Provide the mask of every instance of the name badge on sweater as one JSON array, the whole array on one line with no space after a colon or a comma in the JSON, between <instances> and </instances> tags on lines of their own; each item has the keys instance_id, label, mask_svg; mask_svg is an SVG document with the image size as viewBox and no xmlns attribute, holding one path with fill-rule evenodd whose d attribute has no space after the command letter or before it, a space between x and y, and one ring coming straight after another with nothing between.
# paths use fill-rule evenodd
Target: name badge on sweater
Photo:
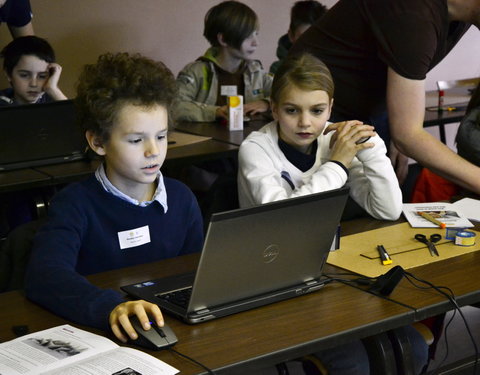
<instances>
[{"instance_id":1,"label":"name badge on sweater","mask_svg":"<svg viewBox=\"0 0 480 375\"><path fill-rule=\"evenodd\" d=\"M221 85L221 95L224 96L237 96L237 86L235 85Z\"/></svg>"},{"instance_id":2,"label":"name badge on sweater","mask_svg":"<svg viewBox=\"0 0 480 375\"><path fill-rule=\"evenodd\" d=\"M139 228L118 232L118 236L119 240L120 248L123 249L139 246L151 242L150 237L149 229L148 225Z\"/></svg>"}]
</instances>

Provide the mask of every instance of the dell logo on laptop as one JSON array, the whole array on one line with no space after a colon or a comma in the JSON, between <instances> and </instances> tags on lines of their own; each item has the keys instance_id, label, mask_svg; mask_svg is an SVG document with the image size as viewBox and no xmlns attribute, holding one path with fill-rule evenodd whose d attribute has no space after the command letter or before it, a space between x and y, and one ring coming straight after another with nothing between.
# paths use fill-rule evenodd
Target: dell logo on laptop
<instances>
[{"instance_id":1,"label":"dell logo on laptop","mask_svg":"<svg viewBox=\"0 0 480 375\"><path fill-rule=\"evenodd\" d=\"M278 256L279 254L279 250L278 245L274 244L270 244L263 252L263 259L264 263L270 263L274 261Z\"/></svg>"}]
</instances>

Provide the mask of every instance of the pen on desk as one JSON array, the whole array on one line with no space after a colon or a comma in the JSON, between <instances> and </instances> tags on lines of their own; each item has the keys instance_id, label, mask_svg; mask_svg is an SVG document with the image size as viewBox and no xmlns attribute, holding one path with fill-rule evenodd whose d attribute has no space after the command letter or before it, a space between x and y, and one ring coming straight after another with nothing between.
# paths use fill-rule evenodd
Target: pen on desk
<instances>
[{"instance_id":1,"label":"pen on desk","mask_svg":"<svg viewBox=\"0 0 480 375\"><path fill-rule=\"evenodd\" d=\"M418 214L429 221L437 225L441 228L443 229L446 228L446 224L438 220L429 214L428 213L419 211Z\"/></svg>"},{"instance_id":2,"label":"pen on desk","mask_svg":"<svg viewBox=\"0 0 480 375\"><path fill-rule=\"evenodd\" d=\"M378 245L377 248L378 251L383 265L388 265L392 263L393 262L390 256L383 245Z\"/></svg>"},{"instance_id":3,"label":"pen on desk","mask_svg":"<svg viewBox=\"0 0 480 375\"><path fill-rule=\"evenodd\" d=\"M170 140L172 141L168 141L168 145L171 145L176 144L176 141Z\"/></svg>"}]
</instances>

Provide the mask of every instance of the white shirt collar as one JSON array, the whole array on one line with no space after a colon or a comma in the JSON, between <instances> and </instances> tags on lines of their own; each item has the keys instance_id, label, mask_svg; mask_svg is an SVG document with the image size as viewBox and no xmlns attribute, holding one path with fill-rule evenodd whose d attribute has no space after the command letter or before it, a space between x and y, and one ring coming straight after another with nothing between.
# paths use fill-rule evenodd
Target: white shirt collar
<instances>
[{"instance_id":1,"label":"white shirt collar","mask_svg":"<svg viewBox=\"0 0 480 375\"><path fill-rule=\"evenodd\" d=\"M155 201L159 202L163 206L165 214L168 210L167 199L167 195L164 183L163 176L159 170L157 178L158 183L156 190L151 201L145 201L141 202L125 194L116 188L109 180L105 172L104 164L102 163L97 169L95 173L96 178L100 183L105 190L106 191L123 200L135 205L139 206L144 207L149 205Z\"/></svg>"}]
</instances>

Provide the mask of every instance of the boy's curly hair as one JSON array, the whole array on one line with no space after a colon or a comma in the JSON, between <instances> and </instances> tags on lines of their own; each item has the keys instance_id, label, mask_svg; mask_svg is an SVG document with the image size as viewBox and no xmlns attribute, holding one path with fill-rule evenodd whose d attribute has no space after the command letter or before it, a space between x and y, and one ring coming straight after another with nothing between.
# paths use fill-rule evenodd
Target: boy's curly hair
<instances>
[{"instance_id":1,"label":"boy's curly hair","mask_svg":"<svg viewBox=\"0 0 480 375\"><path fill-rule=\"evenodd\" d=\"M147 107L162 105L170 112L171 105L176 95L176 85L174 76L170 70L161 62L154 61L139 54L119 53L107 53L100 56L95 64L89 64L84 67L79 77L77 85L77 95L75 99L78 120L85 131L90 130L104 141L108 140L116 115L125 104Z\"/></svg>"}]
</instances>

